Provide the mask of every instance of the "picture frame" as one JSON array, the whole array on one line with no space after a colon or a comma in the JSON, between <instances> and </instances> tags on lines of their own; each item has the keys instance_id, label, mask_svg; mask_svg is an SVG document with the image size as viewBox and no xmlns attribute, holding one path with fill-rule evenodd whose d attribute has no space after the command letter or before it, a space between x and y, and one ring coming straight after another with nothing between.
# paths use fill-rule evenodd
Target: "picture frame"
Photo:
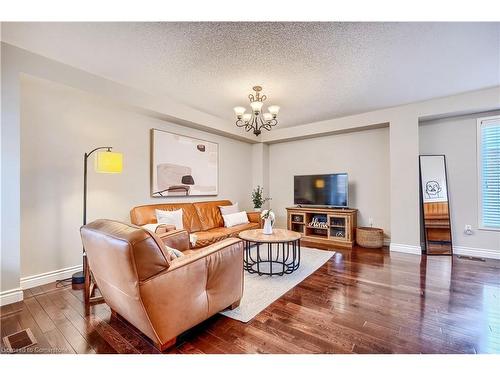
<instances>
[{"instance_id":1,"label":"picture frame","mask_svg":"<svg viewBox=\"0 0 500 375\"><path fill-rule=\"evenodd\" d=\"M218 187L219 147L218 143L153 128L151 132L151 197L165 197L218 196Z\"/></svg>"}]
</instances>

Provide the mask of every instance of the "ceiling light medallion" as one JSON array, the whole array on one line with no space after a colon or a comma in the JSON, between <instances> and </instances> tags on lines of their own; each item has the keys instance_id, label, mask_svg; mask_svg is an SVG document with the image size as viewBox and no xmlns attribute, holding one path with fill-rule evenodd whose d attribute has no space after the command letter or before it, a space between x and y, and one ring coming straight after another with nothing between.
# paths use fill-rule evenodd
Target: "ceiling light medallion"
<instances>
[{"instance_id":1,"label":"ceiling light medallion","mask_svg":"<svg viewBox=\"0 0 500 375\"><path fill-rule=\"evenodd\" d=\"M237 117L236 124L239 127L244 127L247 132L253 129L253 133L257 136L261 134L261 128L270 131L273 127L277 125L277 115L281 107L274 105L268 106L267 111L269 112L263 113L263 102L267 99L266 95L261 95L262 87L260 86L254 86L255 95L250 93L248 97L250 101L251 113L245 113L246 108L241 106L234 107L234 111Z\"/></svg>"}]
</instances>

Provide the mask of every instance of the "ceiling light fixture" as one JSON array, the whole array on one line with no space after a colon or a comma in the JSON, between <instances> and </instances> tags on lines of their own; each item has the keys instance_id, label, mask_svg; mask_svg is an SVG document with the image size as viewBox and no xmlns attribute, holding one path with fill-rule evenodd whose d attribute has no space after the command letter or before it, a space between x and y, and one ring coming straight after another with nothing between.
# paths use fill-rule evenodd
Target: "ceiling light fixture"
<instances>
[{"instance_id":1,"label":"ceiling light fixture","mask_svg":"<svg viewBox=\"0 0 500 375\"><path fill-rule=\"evenodd\" d=\"M244 127L247 132L253 129L253 133L257 136L261 134L261 128L269 131L278 124L277 117L280 107L276 105L272 105L267 108L268 112L263 113L263 102L267 99L266 95L261 95L262 87L260 86L254 86L255 95L250 93L248 97L250 101L251 113L245 113L247 108L240 106L234 107L234 111L237 117L236 124L239 127Z\"/></svg>"}]
</instances>

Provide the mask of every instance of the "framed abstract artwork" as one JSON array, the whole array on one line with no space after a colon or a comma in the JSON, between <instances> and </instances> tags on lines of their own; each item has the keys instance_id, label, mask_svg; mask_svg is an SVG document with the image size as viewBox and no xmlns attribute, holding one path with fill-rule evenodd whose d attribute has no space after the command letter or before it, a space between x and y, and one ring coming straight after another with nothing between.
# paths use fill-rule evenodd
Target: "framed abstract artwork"
<instances>
[{"instance_id":1,"label":"framed abstract artwork","mask_svg":"<svg viewBox=\"0 0 500 375\"><path fill-rule=\"evenodd\" d=\"M151 153L152 162L151 185L151 196L156 197L181 196L212 196L218 194L218 144L216 143L172 133L156 129L151 129L152 144Z\"/></svg>"}]
</instances>

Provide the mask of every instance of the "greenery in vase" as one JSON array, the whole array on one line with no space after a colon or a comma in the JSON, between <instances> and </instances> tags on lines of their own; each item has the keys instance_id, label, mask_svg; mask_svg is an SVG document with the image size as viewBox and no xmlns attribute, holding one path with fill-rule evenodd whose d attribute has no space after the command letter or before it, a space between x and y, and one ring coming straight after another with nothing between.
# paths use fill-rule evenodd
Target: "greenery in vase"
<instances>
[{"instance_id":1,"label":"greenery in vase","mask_svg":"<svg viewBox=\"0 0 500 375\"><path fill-rule=\"evenodd\" d=\"M271 220L271 224L273 225L275 220L275 215L272 209L270 209L262 211L261 215L261 219L266 220L266 219L270 219Z\"/></svg>"},{"instance_id":2,"label":"greenery in vase","mask_svg":"<svg viewBox=\"0 0 500 375\"><path fill-rule=\"evenodd\" d=\"M262 208L263 204L267 201L271 200L271 198L264 198L263 195L263 188L259 185L258 184L257 188L252 191L252 199L254 206L254 208L258 209Z\"/></svg>"}]
</instances>

